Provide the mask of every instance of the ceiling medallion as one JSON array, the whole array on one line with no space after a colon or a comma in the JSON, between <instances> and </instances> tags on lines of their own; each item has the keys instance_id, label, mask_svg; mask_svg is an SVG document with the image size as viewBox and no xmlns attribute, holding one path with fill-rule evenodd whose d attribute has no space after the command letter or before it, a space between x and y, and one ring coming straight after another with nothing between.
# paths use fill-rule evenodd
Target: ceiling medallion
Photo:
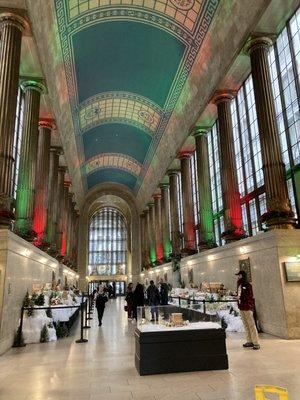
<instances>
[{"instance_id":1,"label":"ceiling medallion","mask_svg":"<svg viewBox=\"0 0 300 400\"><path fill-rule=\"evenodd\" d=\"M139 116L147 122L147 123L152 124L154 122L154 118L153 117L149 112L142 110L139 111Z\"/></svg>"},{"instance_id":2,"label":"ceiling medallion","mask_svg":"<svg viewBox=\"0 0 300 400\"><path fill-rule=\"evenodd\" d=\"M101 109L97 108L94 108L86 110L85 115L84 114L85 119L91 119L97 116L101 113Z\"/></svg>"},{"instance_id":3,"label":"ceiling medallion","mask_svg":"<svg viewBox=\"0 0 300 400\"><path fill-rule=\"evenodd\" d=\"M170 0L173 5L177 8L181 10L187 11L191 9L194 5L195 1L193 0Z\"/></svg>"}]
</instances>

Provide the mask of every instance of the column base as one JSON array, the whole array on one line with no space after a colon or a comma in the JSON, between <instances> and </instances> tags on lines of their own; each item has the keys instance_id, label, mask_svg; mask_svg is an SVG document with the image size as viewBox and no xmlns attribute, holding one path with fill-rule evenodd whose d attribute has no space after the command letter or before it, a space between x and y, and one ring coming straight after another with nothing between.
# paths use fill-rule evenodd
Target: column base
<instances>
[{"instance_id":1,"label":"column base","mask_svg":"<svg viewBox=\"0 0 300 400\"><path fill-rule=\"evenodd\" d=\"M37 235L35 231L31 229L25 229L17 228L14 230L14 234L15 233L19 236L25 240L29 242L35 242L37 238Z\"/></svg>"},{"instance_id":2,"label":"column base","mask_svg":"<svg viewBox=\"0 0 300 400\"><path fill-rule=\"evenodd\" d=\"M185 248L181 250L181 253L183 256L187 256L191 255L196 254L198 253L197 249L196 249Z\"/></svg>"},{"instance_id":3,"label":"column base","mask_svg":"<svg viewBox=\"0 0 300 400\"><path fill-rule=\"evenodd\" d=\"M0 195L0 228L12 229L12 222L14 221L15 217L14 213L10 210L12 210L12 205L13 199L9 197L5 197Z\"/></svg>"},{"instance_id":4,"label":"column base","mask_svg":"<svg viewBox=\"0 0 300 400\"><path fill-rule=\"evenodd\" d=\"M199 250L200 252L203 251L218 247L218 246L215 242L207 241L200 241L198 244Z\"/></svg>"},{"instance_id":5,"label":"column base","mask_svg":"<svg viewBox=\"0 0 300 400\"><path fill-rule=\"evenodd\" d=\"M243 229L239 228L232 228L225 231L221 234L221 238L225 240L226 244L243 239L247 237L246 233Z\"/></svg>"},{"instance_id":6,"label":"column base","mask_svg":"<svg viewBox=\"0 0 300 400\"><path fill-rule=\"evenodd\" d=\"M293 212L291 211L278 211L272 210L274 211L268 211L262 215L260 219L261 223L265 223L268 230L277 229L295 229L297 221Z\"/></svg>"},{"instance_id":7,"label":"column base","mask_svg":"<svg viewBox=\"0 0 300 400\"><path fill-rule=\"evenodd\" d=\"M48 251L50 247L50 243L45 241L37 241L33 244L37 247L43 251L44 251L48 253Z\"/></svg>"}]
</instances>

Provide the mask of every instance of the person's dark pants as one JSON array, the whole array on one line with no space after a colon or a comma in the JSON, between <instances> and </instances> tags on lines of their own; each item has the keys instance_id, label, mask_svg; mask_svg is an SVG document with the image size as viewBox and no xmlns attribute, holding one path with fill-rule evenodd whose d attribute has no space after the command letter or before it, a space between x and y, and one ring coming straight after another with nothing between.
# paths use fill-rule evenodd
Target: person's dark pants
<instances>
[{"instance_id":1,"label":"person's dark pants","mask_svg":"<svg viewBox=\"0 0 300 400\"><path fill-rule=\"evenodd\" d=\"M128 318L132 318L134 317L134 313L133 304L132 302L127 302L127 308Z\"/></svg>"},{"instance_id":2,"label":"person's dark pants","mask_svg":"<svg viewBox=\"0 0 300 400\"><path fill-rule=\"evenodd\" d=\"M105 307L99 307L97 308L98 316L99 326L102 325L102 320L104 312Z\"/></svg>"},{"instance_id":3,"label":"person's dark pants","mask_svg":"<svg viewBox=\"0 0 300 400\"><path fill-rule=\"evenodd\" d=\"M155 303L150 302L151 312L151 316L152 320L156 319L154 320L158 321L158 311L157 304Z\"/></svg>"}]
</instances>

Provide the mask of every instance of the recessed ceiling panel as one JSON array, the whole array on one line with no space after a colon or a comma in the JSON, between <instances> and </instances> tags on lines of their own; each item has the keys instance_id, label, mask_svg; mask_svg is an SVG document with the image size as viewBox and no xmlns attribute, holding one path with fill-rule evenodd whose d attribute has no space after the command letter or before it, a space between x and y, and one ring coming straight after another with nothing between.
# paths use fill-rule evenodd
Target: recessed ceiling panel
<instances>
[{"instance_id":1,"label":"recessed ceiling panel","mask_svg":"<svg viewBox=\"0 0 300 400\"><path fill-rule=\"evenodd\" d=\"M174 109L199 51L219 1L214 0L116 0L55 0L57 21L68 88L68 92L77 144L80 157L82 177L87 189L104 182L116 182L124 184L137 193Z\"/></svg>"}]
</instances>

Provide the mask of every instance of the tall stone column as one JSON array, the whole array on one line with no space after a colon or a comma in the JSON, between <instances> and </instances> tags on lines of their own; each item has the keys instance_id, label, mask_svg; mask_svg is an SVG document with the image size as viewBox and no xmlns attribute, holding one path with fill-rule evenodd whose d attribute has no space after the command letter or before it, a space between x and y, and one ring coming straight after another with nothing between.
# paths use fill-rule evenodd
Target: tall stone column
<instances>
[{"instance_id":1,"label":"tall stone column","mask_svg":"<svg viewBox=\"0 0 300 400\"><path fill-rule=\"evenodd\" d=\"M59 198L58 191L58 178L59 156L62 150L60 147L50 147L50 155L49 178L48 196L47 217L46 241L50 247L49 250L49 254L56 254L56 244L57 246L56 238L58 207L58 202Z\"/></svg>"},{"instance_id":2,"label":"tall stone column","mask_svg":"<svg viewBox=\"0 0 300 400\"><path fill-rule=\"evenodd\" d=\"M57 257L60 261L63 257L62 250L62 241L64 225L64 218L63 220L64 212L64 186L65 174L67 170L68 169L64 166L59 166L58 171L58 193L57 197L58 197L57 220L56 243Z\"/></svg>"},{"instance_id":3,"label":"tall stone column","mask_svg":"<svg viewBox=\"0 0 300 400\"><path fill-rule=\"evenodd\" d=\"M78 243L79 225L79 215L77 210L75 208L74 211L74 230L73 249L73 269L77 271L78 271Z\"/></svg>"},{"instance_id":4,"label":"tall stone column","mask_svg":"<svg viewBox=\"0 0 300 400\"><path fill-rule=\"evenodd\" d=\"M171 227L171 236L172 252L171 256L172 262L172 271L173 281L174 287L180 287L181 281L180 265L181 255L181 237L179 225L178 200L178 192L179 188L178 183L178 171L174 170L168 171L170 187L170 205Z\"/></svg>"},{"instance_id":5,"label":"tall stone column","mask_svg":"<svg viewBox=\"0 0 300 400\"><path fill-rule=\"evenodd\" d=\"M149 204L148 202L149 212L149 229L150 247L149 251L150 257L150 262L153 266L156 262L157 258L156 253L155 234L155 210L154 203L150 202Z\"/></svg>"},{"instance_id":6,"label":"tall stone column","mask_svg":"<svg viewBox=\"0 0 300 400\"><path fill-rule=\"evenodd\" d=\"M150 262L150 249L149 230L149 210L147 209L145 209L143 213L144 213L145 223L144 235L145 239L145 266L146 270L149 266Z\"/></svg>"},{"instance_id":7,"label":"tall stone column","mask_svg":"<svg viewBox=\"0 0 300 400\"><path fill-rule=\"evenodd\" d=\"M37 233L33 231L33 213L34 207L35 185L37 159L38 139L38 126L40 102L40 97L45 87L40 83L32 80L28 81L22 83L22 88L25 93L23 127L18 182L16 200L16 212L15 231L21 236L28 240L34 240Z\"/></svg>"},{"instance_id":8,"label":"tall stone column","mask_svg":"<svg viewBox=\"0 0 300 400\"><path fill-rule=\"evenodd\" d=\"M269 229L275 229L294 228L296 220L290 204L285 176L285 169L280 148L280 141L277 128L275 109L270 76L268 57L269 46L272 45L272 41L267 37L262 36L260 37L253 37L248 44L248 50L250 55L254 90L261 146L264 176L266 195L267 211L262 217L262 222L265 222Z\"/></svg>"},{"instance_id":9,"label":"tall stone column","mask_svg":"<svg viewBox=\"0 0 300 400\"><path fill-rule=\"evenodd\" d=\"M146 265L145 260L146 247L145 244L145 215L146 214L142 213L140 215L140 241L141 253L142 269L144 269Z\"/></svg>"},{"instance_id":10,"label":"tall stone column","mask_svg":"<svg viewBox=\"0 0 300 400\"><path fill-rule=\"evenodd\" d=\"M210 129L206 127L194 127L193 133L195 140L197 160L197 169L198 173L197 180L198 185L199 207L199 245L200 250L203 250L216 247L214 231L212 204L211 189L210 185L209 162L208 152L207 133Z\"/></svg>"},{"instance_id":11,"label":"tall stone column","mask_svg":"<svg viewBox=\"0 0 300 400\"><path fill-rule=\"evenodd\" d=\"M170 261L170 256L172 251L170 237L170 230L169 211L170 207L169 192L169 185L168 183L164 183L160 185L161 193L161 199L162 229L163 243L164 259L166 262Z\"/></svg>"},{"instance_id":12,"label":"tall stone column","mask_svg":"<svg viewBox=\"0 0 300 400\"><path fill-rule=\"evenodd\" d=\"M73 230L73 193L68 192L68 201L69 199L68 208L68 216L67 235L67 248L66 252L69 263L71 263L72 255L72 250Z\"/></svg>"},{"instance_id":13,"label":"tall stone column","mask_svg":"<svg viewBox=\"0 0 300 400\"><path fill-rule=\"evenodd\" d=\"M215 96L215 104L217 104L219 128L220 153L221 175L221 181L223 196L224 217L225 231L221 234L227 243L241 239L245 237L245 232L243 228L242 213L239 190L238 186L237 171L235 160L234 144L233 139L231 113L230 105L232 100L234 97L233 92L217 92Z\"/></svg>"},{"instance_id":14,"label":"tall stone column","mask_svg":"<svg viewBox=\"0 0 300 400\"><path fill-rule=\"evenodd\" d=\"M68 261L67 247L68 245L68 234L69 212L69 189L71 185L70 182L65 181L64 184L63 200L62 221L62 233L61 254L62 258L63 256L63 261L64 263Z\"/></svg>"},{"instance_id":15,"label":"tall stone column","mask_svg":"<svg viewBox=\"0 0 300 400\"><path fill-rule=\"evenodd\" d=\"M183 217L184 239L185 247L183 251L189 254L193 254L197 252L195 225L194 212L191 181L191 170L190 161L191 153L187 152L182 152L179 157L181 164L181 179L182 189L183 211Z\"/></svg>"},{"instance_id":16,"label":"tall stone column","mask_svg":"<svg viewBox=\"0 0 300 400\"><path fill-rule=\"evenodd\" d=\"M34 211L33 224L33 229L37 235L35 245L41 248L49 247L46 238L47 211L48 203L49 172L50 160L50 149L51 139L52 123L45 121L40 121L39 124L38 149L37 156L37 171L35 185Z\"/></svg>"},{"instance_id":17,"label":"tall stone column","mask_svg":"<svg viewBox=\"0 0 300 400\"><path fill-rule=\"evenodd\" d=\"M164 254L163 249L163 242L162 227L162 223L161 202L161 196L160 194L156 194L152 197L154 198L155 218L155 231L156 251L156 257L157 263L162 264L163 262L163 258Z\"/></svg>"},{"instance_id":18,"label":"tall stone column","mask_svg":"<svg viewBox=\"0 0 300 400\"><path fill-rule=\"evenodd\" d=\"M177 198L179 188L178 185L178 171L171 170L173 171L168 171L170 186L170 200L171 222L171 231L172 253L172 257L176 257L181 254L180 235L179 223L178 202L178 196Z\"/></svg>"},{"instance_id":19,"label":"tall stone column","mask_svg":"<svg viewBox=\"0 0 300 400\"><path fill-rule=\"evenodd\" d=\"M14 217L12 202L13 202L13 187L12 183L14 158L13 155L14 131L18 89L19 72L22 32L25 27L25 20L17 15L10 13L2 13L0 16L0 35L1 39L0 54L0 228L10 228Z\"/></svg>"}]
</instances>

